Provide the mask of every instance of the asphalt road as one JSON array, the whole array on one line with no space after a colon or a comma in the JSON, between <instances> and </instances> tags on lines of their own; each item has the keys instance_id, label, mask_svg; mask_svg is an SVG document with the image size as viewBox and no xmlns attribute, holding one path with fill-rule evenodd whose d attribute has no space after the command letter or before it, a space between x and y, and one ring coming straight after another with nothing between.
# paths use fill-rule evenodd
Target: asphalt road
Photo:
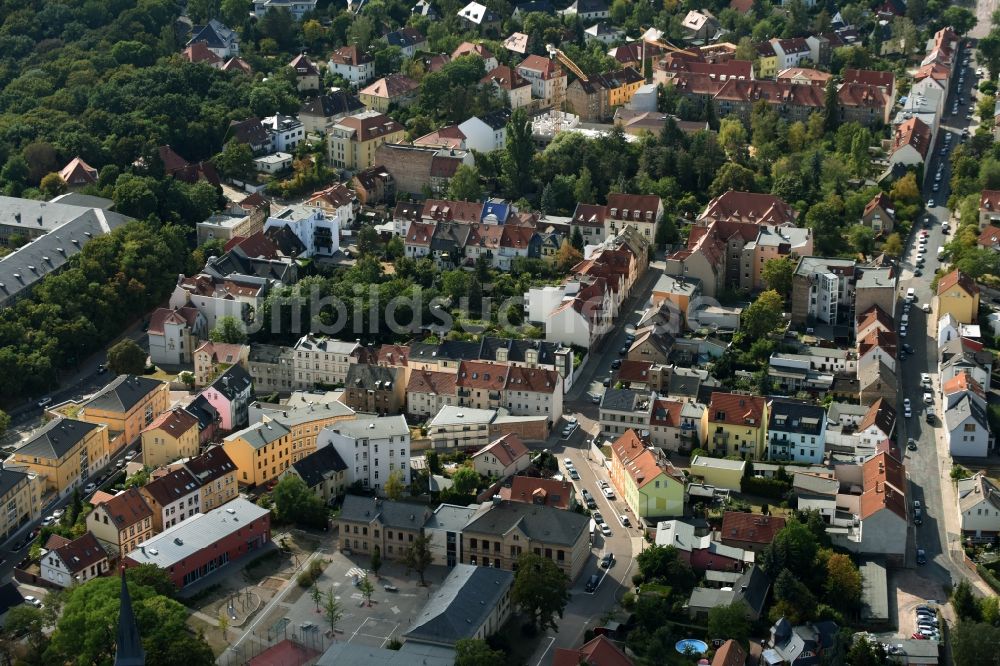
<instances>
[{"instance_id":1,"label":"asphalt road","mask_svg":"<svg viewBox=\"0 0 1000 666\"><path fill-rule=\"evenodd\" d=\"M942 232L941 223L950 220L950 212L944 205L949 195L950 166L949 157L940 155L942 146L959 146L961 130L968 128L973 133L975 123L965 118L975 105L974 90L978 80L974 72L976 63L965 69L965 84L959 87L956 76L946 104L948 115L944 120L926 170L925 201L934 200L937 205L930 207L907 241L906 253L901 263L902 272L896 318L901 317L905 292L912 287L915 291L916 301L910 311L908 334L900 340L913 348L913 355L900 362L898 408L899 417L898 442L904 448L908 438L913 438L918 446L916 452L902 448L911 485L911 499L922 501L924 516L922 526L911 525L914 546L908 554L907 564L915 565L915 548L924 548L929 563L922 570L924 576L944 586L962 579L963 571L950 557L944 511L953 511L955 507L942 505L942 483L950 483L949 469L943 469L937 450L936 429L941 426L941 410L936 406L937 415L932 426L925 422L924 390L920 384L920 373L930 373L937 389L937 346L934 313L924 313L920 306L932 303L931 281L939 266L936 251L951 239ZM917 238L920 230L927 230L927 252L922 276L914 277ZM957 115L950 114L954 98L961 96L971 103L960 108ZM913 408L913 417L905 419L902 402L907 397ZM939 166L943 169L938 192L933 192L933 186ZM950 145L945 138L949 133L951 137ZM952 219L951 234L956 230ZM962 88L962 95L957 94L957 88Z\"/></svg>"}]
</instances>

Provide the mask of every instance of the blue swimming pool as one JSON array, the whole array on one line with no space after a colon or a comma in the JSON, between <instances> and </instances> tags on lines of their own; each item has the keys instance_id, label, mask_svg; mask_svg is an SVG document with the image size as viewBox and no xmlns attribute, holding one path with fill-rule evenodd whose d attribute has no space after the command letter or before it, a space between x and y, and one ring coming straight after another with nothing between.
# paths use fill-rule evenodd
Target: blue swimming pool
<instances>
[{"instance_id":1,"label":"blue swimming pool","mask_svg":"<svg viewBox=\"0 0 1000 666\"><path fill-rule=\"evenodd\" d=\"M706 653L708 649L708 646L706 642L696 639L684 639L677 642L675 647L678 653L683 654L695 653L700 655Z\"/></svg>"}]
</instances>

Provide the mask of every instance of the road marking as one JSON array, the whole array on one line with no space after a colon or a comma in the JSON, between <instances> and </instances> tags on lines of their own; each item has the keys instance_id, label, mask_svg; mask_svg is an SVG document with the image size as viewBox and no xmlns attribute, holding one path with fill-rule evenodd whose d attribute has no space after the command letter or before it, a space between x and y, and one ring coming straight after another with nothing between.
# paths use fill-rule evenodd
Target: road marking
<instances>
[{"instance_id":1,"label":"road marking","mask_svg":"<svg viewBox=\"0 0 1000 666\"><path fill-rule=\"evenodd\" d=\"M397 615L402 612L401 611L397 606L393 606L389 609L395 614Z\"/></svg>"},{"instance_id":2,"label":"road marking","mask_svg":"<svg viewBox=\"0 0 1000 666\"><path fill-rule=\"evenodd\" d=\"M345 573L345 577L349 577L356 576L360 578L364 578L367 574L366 570L357 567L353 567Z\"/></svg>"},{"instance_id":3,"label":"road marking","mask_svg":"<svg viewBox=\"0 0 1000 666\"><path fill-rule=\"evenodd\" d=\"M549 637L549 643L547 647L546 647L536 665L537 666L541 666L548 652L551 648L555 640L555 637Z\"/></svg>"}]
</instances>

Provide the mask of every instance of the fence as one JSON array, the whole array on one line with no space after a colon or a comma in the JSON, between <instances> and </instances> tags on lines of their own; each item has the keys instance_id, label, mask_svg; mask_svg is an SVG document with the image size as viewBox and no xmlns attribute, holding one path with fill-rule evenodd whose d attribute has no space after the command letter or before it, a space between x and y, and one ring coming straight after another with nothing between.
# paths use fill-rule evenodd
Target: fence
<instances>
[{"instance_id":1,"label":"fence","mask_svg":"<svg viewBox=\"0 0 1000 666\"><path fill-rule=\"evenodd\" d=\"M293 626L286 620L270 627L258 629L246 634L238 646L228 648L215 662L220 666L244 666L267 651L266 664L279 663L283 666L301 666L312 661L327 650L334 641L323 627L309 623Z\"/></svg>"}]
</instances>

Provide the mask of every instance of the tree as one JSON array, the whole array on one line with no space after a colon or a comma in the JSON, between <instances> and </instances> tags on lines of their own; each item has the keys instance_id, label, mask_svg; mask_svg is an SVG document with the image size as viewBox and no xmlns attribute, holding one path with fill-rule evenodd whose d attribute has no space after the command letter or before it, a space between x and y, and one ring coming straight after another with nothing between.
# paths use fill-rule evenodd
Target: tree
<instances>
[{"instance_id":1,"label":"tree","mask_svg":"<svg viewBox=\"0 0 1000 666\"><path fill-rule=\"evenodd\" d=\"M972 591L972 587L964 578L955 588L952 594L952 604L958 618L963 621L974 622L979 622L981 618L980 610L977 598Z\"/></svg>"},{"instance_id":2,"label":"tree","mask_svg":"<svg viewBox=\"0 0 1000 666\"><path fill-rule=\"evenodd\" d=\"M917 204L921 202L921 196L919 187L917 183L916 176L913 172L908 172L894 183L890 191L890 198L897 203L910 204Z\"/></svg>"},{"instance_id":3,"label":"tree","mask_svg":"<svg viewBox=\"0 0 1000 666\"><path fill-rule=\"evenodd\" d=\"M582 254L572 244L569 239L564 238L555 257L555 262L559 271L563 272L567 272L583 258Z\"/></svg>"},{"instance_id":4,"label":"tree","mask_svg":"<svg viewBox=\"0 0 1000 666\"><path fill-rule=\"evenodd\" d=\"M727 156L731 159L739 161L743 160L747 154L747 142L748 140L746 130L742 122L734 118L723 118L721 121L718 136L718 142L726 152Z\"/></svg>"},{"instance_id":5,"label":"tree","mask_svg":"<svg viewBox=\"0 0 1000 666\"><path fill-rule=\"evenodd\" d=\"M375 26L371 18L365 15L358 15L354 20L348 31L348 39L349 43L357 45L360 50L367 50L374 34Z\"/></svg>"},{"instance_id":6,"label":"tree","mask_svg":"<svg viewBox=\"0 0 1000 666\"><path fill-rule=\"evenodd\" d=\"M676 224L672 216L665 215L657 224L654 240L657 247L662 250L679 239L679 232Z\"/></svg>"},{"instance_id":7,"label":"tree","mask_svg":"<svg viewBox=\"0 0 1000 666\"><path fill-rule=\"evenodd\" d=\"M824 126L827 132L832 132L836 131L839 121L839 107L837 97L837 86L832 78L827 86L825 94L824 115Z\"/></svg>"},{"instance_id":8,"label":"tree","mask_svg":"<svg viewBox=\"0 0 1000 666\"><path fill-rule=\"evenodd\" d=\"M362 254L372 254L378 252L379 244L378 234L374 227L365 225L358 231L357 243L358 251Z\"/></svg>"},{"instance_id":9,"label":"tree","mask_svg":"<svg viewBox=\"0 0 1000 666\"><path fill-rule=\"evenodd\" d=\"M453 473L451 479L453 483L453 488L456 493L460 495L472 495L478 488L481 481L480 475L472 467L461 467Z\"/></svg>"},{"instance_id":10,"label":"tree","mask_svg":"<svg viewBox=\"0 0 1000 666\"><path fill-rule=\"evenodd\" d=\"M330 588L325 595L323 606L323 614L330 628L331 635L335 632L336 626L344 615L340 604L334 594L333 588ZM366 582L369 588L372 587L366 576L362 582L363 587ZM368 597L370 606L370 598L371 590L365 595ZM365 592L362 586L362 592Z\"/></svg>"},{"instance_id":11,"label":"tree","mask_svg":"<svg viewBox=\"0 0 1000 666\"><path fill-rule=\"evenodd\" d=\"M226 177L241 180L248 178L254 171L253 154L248 144L231 140L224 145L222 152L217 155L214 162L219 171Z\"/></svg>"},{"instance_id":12,"label":"tree","mask_svg":"<svg viewBox=\"0 0 1000 666\"><path fill-rule=\"evenodd\" d=\"M146 367L147 355L133 340L125 338L107 350L107 367L116 374L142 375Z\"/></svg>"},{"instance_id":13,"label":"tree","mask_svg":"<svg viewBox=\"0 0 1000 666\"><path fill-rule=\"evenodd\" d=\"M729 190L754 192L758 191L756 175L752 170L734 162L728 162L719 169L709 189L709 196L715 197Z\"/></svg>"},{"instance_id":14,"label":"tree","mask_svg":"<svg viewBox=\"0 0 1000 666\"><path fill-rule=\"evenodd\" d=\"M757 298L743 313L743 331L748 339L752 340L766 336L775 331L783 321L782 315L784 308L784 299L778 292L772 289L761 293Z\"/></svg>"},{"instance_id":15,"label":"tree","mask_svg":"<svg viewBox=\"0 0 1000 666\"><path fill-rule=\"evenodd\" d=\"M585 246L585 243L580 227L576 226L573 231L571 239L571 244L577 251L582 252Z\"/></svg>"},{"instance_id":16,"label":"tree","mask_svg":"<svg viewBox=\"0 0 1000 666\"><path fill-rule=\"evenodd\" d=\"M645 580L652 581L662 580L667 582L676 590L683 593L689 592L698 580L689 564L680 557L677 549L672 546L655 546L643 550L637 558L639 568Z\"/></svg>"},{"instance_id":17,"label":"tree","mask_svg":"<svg viewBox=\"0 0 1000 666\"><path fill-rule=\"evenodd\" d=\"M898 232L894 232L887 237L882 249L885 254L894 257L898 257L902 255L903 249L903 245L901 237Z\"/></svg>"},{"instance_id":18,"label":"tree","mask_svg":"<svg viewBox=\"0 0 1000 666\"><path fill-rule=\"evenodd\" d=\"M188 0L187 5L187 14L195 24L204 24L210 19L218 17L220 12L220 4L219 0Z\"/></svg>"},{"instance_id":19,"label":"tree","mask_svg":"<svg viewBox=\"0 0 1000 666\"><path fill-rule=\"evenodd\" d=\"M815 614L817 604L815 597L807 586L794 574L788 568L782 569L775 582L774 587L775 598L778 602L775 613L780 613L786 615L791 623L795 624L812 619Z\"/></svg>"},{"instance_id":20,"label":"tree","mask_svg":"<svg viewBox=\"0 0 1000 666\"><path fill-rule=\"evenodd\" d=\"M529 191L532 180L532 163L534 155L534 147L530 125L526 113L523 108L518 108L512 114L506 129L506 143L504 152L501 158L501 169L502 179L509 196L513 199L520 198Z\"/></svg>"},{"instance_id":21,"label":"tree","mask_svg":"<svg viewBox=\"0 0 1000 666\"><path fill-rule=\"evenodd\" d=\"M792 284L792 280L796 267L796 263L791 257L785 256L785 257L769 259L764 264L762 271L762 278L769 289L776 292L786 299L791 295Z\"/></svg>"},{"instance_id":22,"label":"tree","mask_svg":"<svg viewBox=\"0 0 1000 666\"><path fill-rule=\"evenodd\" d=\"M252 4L251 0L221 0L220 7L220 14L224 23L233 28L242 25L246 20L249 14Z\"/></svg>"},{"instance_id":23,"label":"tree","mask_svg":"<svg viewBox=\"0 0 1000 666\"><path fill-rule=\"evenodd\" d=\"M785 527L780 530L772 541L760 555L759 563L765 573L774 579L785 569L804 575L812 571L818 549L816 538L806 525L794 519L787 522Z\"/></svg>"},{"instance_id":24,"label":"tree","mask_svg":"<svg viewBox=\"0 0 1000 666\"><path fill-rule=\"evenodd\" d=\"M596 198L592 181L592 175L590 169L584 165L579 172L574 187L574 198L577 202L584 203L591 203L595 202ZM581 245L579 249L583 250Z\"/></svg>"},{"instance_id":25,"label":"tree","mask_svg":"<svg viewBox=\"0 0 1000 666\"><path fill-rule=\"evenodd\" d=\"M420 533L405 552L403 561L407 568L417 572L419 576L421 586L426 586L424 575L426 570L433 562L433 554L430 549L430 538Z\"/></svg>"},{"instance_id":26,"label":"tree","mask_svg":"<svg viewBox=\"0 0 1000 666\"><path fill-rule=\"evenodd\" d=\"M232 344L243 344L247 341L247 336L244 323L234 316L228 315L219 318L215 327L209 332L209 337L212 342Z\"/></svg>"},{"instance_id":27,"label":"tree","mask_svg":"<svg viewBox=\"0 0 1000 666\"><path fill-rule=\"evenodd\" d=\"M531 619L531 624L542 631L549 629L557 630L556 615L561 619L569 597L568 586L569 582L565 573L551 559L532 553L523 553L518 559L517 571L512 591L512 599Z\"/></svg>"},{"instance_id":28,"label":"tree","mask_svg":"<svg viewBox=\"0 0 1000 666\"><path fill-rule=\"evenodd\" d=\"M52 198L67 191L67 185L59 173L53 172L42 177L39 188L46 197Z\"/></svg>"},{"instance_id":29,"label":"tree","mask_svg":"<svg viewBox=\"0 0 1000 666\"><path fill-rule=\"evenodd\" d=\"M310 596L314 602L317 613L320 611L320 603L323 598L323 594L315 584L313 584L310 589Z\"/></svg>"},{"instance_id":30,"label":"tree","mask_svg":"<svg viewBox=\"0 0 1000 666\"><path fill-rule=\"evenodd\" d=\"M940 24L943 26L950 26L960 35L966 34L974 28L978 22L976 15L966 8L953 5L948 7L942 12Z\"/></svg>"},{"instance_id":31,"label":"tree","mask_svg":"<svg viewBox=\"0 0 1000 666\"><path fill-rule=\"evenodd\" d=\"M826 560L826 578L824 582L824 588L827 602L838 609L847 612L852 612L860 607L862 591L862 578L860 572L848 555L837 553L830 553Z\"/></svg>"},{"instance_id":32,"label":"tree","mask_svg":"<svg viewBox=\"0 0 1000 666\"><path fill-rule=\"evenodd\" d=\"M385 252L386 258L390 260L396 260L403 257L405 250L404 242L400 236L394 236L386 243Z\"/></svg>"},{"instance_id":33,"label":"tree","mask_svg":"<svg viewBox=\"0 0 1000 666\"><path fill-rule=\"evenodd\" d=\"M503 652L491 649L486 641L482 639L460 639L455 645L455 666L504 666L507 658Z\"/></svg>"},{"instance_id":34,"label":"tree","mask_svg":"<svg viewBox=\"0 0 1000 666\"><path fill-rule=\"evenodd\" d=\"M376 577L378 577L378 572L382 565L382 562L380 548L377 544L373 550L370 561L370 568L373 572Z\"/></svg>"},{"instance_id":35,"label":"tree","mask_svg":"<svg viewBox=\"0 0 1000 666\"><path fill-rule=\"evenodd\" d=\"M325 527L327 523L327 512L323 501L308 488L303 480L298 475L286 475L281 478L272 492L272 498L275 516L280 522L299 523L317 527Z\"/></svg>"},{"instance_id":36,"label":"tree","mask_svg":"<svg viewBox=\"0 0 1000 666\"><path fill-rule=\"evenodd\" d=\"M2 437L7 431L11 423L11 419L10 415L2 410L0 410L0 437Z\"/></svg>"},{"instance_id":37,"label":"tree","mask_svg":"<svg viewBox=\"0 0 1000 666\"><path fill-rule=\"evenodd\" d=\"M854 250L866 258L874 251L875 243L875 233L871 228L861 224L856 224L849 229L848 236L849 243Z\"/></svg>"},{"instance_id":38,"label":"tree","mask_svg":"<svg viewBox=\"0 0 1000 666\"><path fill-rule=\"evenodd\" d=\"M43 663L112 664L115 652L115 640L119 611L120 582L117 576L94 579L66 590L61 614L44 653ZM186 626L188 614L183 605L133 580L129 569L126 573L133 608L146 657L146 663L151 666L170 665L207 666L214 663L213 652L202 636L191 633Z\"/></svg>"},{"instance_id":39,"label":"tree","mask_svg":"<svg viewBox=\"0 0 1000 666\"><path fill-rule=\"evenodd\" d=\"M479 201L483 195L483 187L480 181L479 170L474 166L462 164L456 170L449 183L448 190L449 199L461 201Z\"/></svg>"},{"instance_id":40,"label":"tree","mask_svg":"<svg viewBox=\"0 0 1000 666\"><path fill-rule=\"evenodd\" d=\"M741 602L736 602L731 604L713 607L708 614L708 633L711 638L731 638L746 646L750 633L750 624L746 614L748 608Z\"/></svg>"},{"instance_id":41,"label":"tree","mask_svg":"<svg viewBox=\"0 0 1000 666\"><path fill-rule=\"evenodd\" d=\"M1000 665L1000 628L983 623L959 621L951 633L951 642L953 663L961 666L970 665L983 665L996 666Z\"/></svg>"},{"instance_id":42,"label":"tree","mask_svg":"<svg viewBox=\"0 0 1000 666\"><path fill-rule=\"evenodd\" d=\"M885 650L880 643L871 641L864 635L859 635L848 652L846 658L846 662L847 666L880 666L888 663L888 656Z\"/></svg>"},{"instance_id":43,"label":"tree","mask_svg":"<svg viewBox=\"0 0 1000 666\"><path fill-rule=\"evenodd\" d=\"M403 473L399 470L395 470L390 474L383 487L385 493L388 498L392 500L399 500L402 496L405 490L406 486Z\"/></svg>"}]
</instances>

